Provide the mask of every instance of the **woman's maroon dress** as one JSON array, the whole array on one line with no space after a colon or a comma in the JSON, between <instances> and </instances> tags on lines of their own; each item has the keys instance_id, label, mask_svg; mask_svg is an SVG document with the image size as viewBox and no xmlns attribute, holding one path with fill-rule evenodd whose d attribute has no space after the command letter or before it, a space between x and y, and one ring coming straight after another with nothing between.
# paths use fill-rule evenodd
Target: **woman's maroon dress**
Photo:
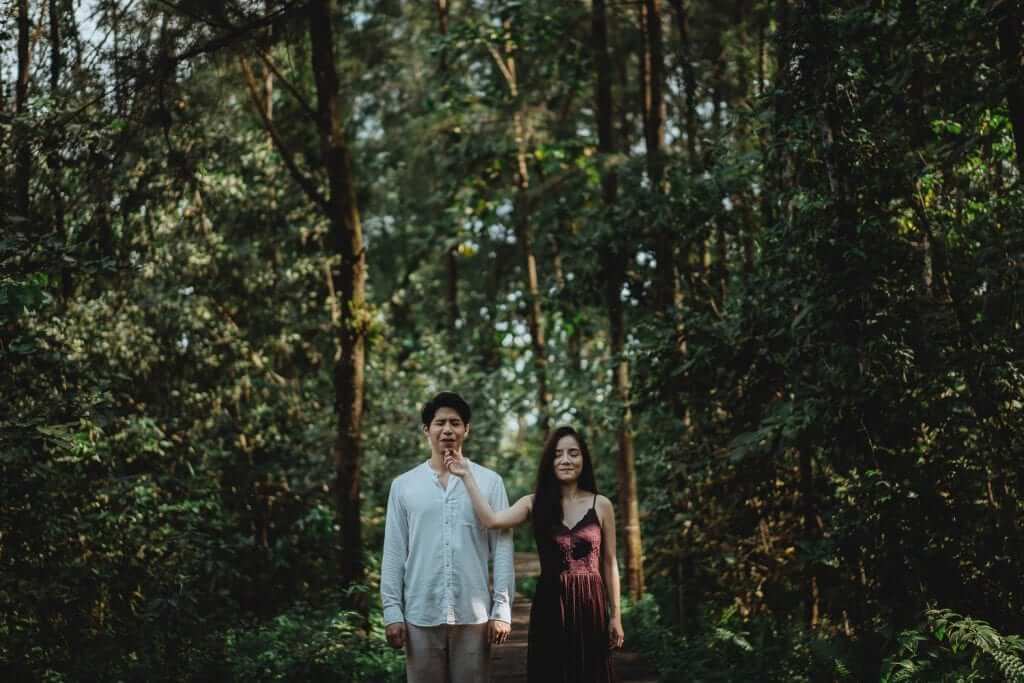
<instances>
[{"instance_id":1,"label":"woman's maroon dress","mask_svg":"<svg viewBox=\"0 0 1024 683\"><path fill-rule=\"evenodd\" d=\"M610 655L605 589L600 572L601 544L601 526L594 505L571 530L562 523L553 537L536 540L542 570L531 609L528 643L528 683L611 683L616 681Z\"/></svg>"}]
</instances>

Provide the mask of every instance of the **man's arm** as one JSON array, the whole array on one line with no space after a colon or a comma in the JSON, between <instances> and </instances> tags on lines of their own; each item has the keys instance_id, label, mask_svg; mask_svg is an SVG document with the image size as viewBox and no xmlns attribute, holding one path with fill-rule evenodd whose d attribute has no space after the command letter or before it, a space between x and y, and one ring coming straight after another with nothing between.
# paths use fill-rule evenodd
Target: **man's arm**
<instances>
[{"instance_id":1,"label":"man's arm","mask_svg":"<svg viewBox=\"0 0 1024 683\"><path fill-rule=\"evenodd\" d=\"M499 621L511 625L511 606L514 593L514 549L511 529L493 529L488 532L488 538L492 560L493 572L492 602L490 616L492 621ZM506 510L509 506L507 493L501 476L497 476L489 494L489 503L496 512ZM505 637L500 637L497 642L503 641ZM503 628L506 637L508 630Z\"/></svg>"},{"instance_id":2,"label":"man's arm","mask_svg":"<svg viewBox=\"0 0 1024 683\"><path fill-rule=\"evenodd\" d=\"M404 628L404 579L405 567L408 551L408 520L394 481L389 492L386 516L385 533L381 569L380 589L383 611L383 620L388 629L388 641L395 647L401 647L404 643L404 631L399 639L397 628L390 628L392 624L400 624Z\"/></svg>"}]
</instances>

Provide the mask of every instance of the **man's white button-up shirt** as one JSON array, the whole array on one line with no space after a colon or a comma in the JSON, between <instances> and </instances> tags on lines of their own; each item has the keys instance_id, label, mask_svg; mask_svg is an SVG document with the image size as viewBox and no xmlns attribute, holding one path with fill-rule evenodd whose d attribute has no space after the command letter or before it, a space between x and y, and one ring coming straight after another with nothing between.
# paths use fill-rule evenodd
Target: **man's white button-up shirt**
<instances>
[{"instance_id":1,"label":"man's white button-up shirt","mask_svg":"<svg viewBox=\"0 0 1024 683\"><path fill-rule=\"evenodd\" d=\"M514 591L513 546L511 530L488 530L479 523L462 480L449 473L445 489L428 461L399 476L392 482L388 500L380 584L384 624L405 622L418 626L433 626L443 624L478 624L492 619L511 623L511 602ZM469 461L481 491L495 511L508 509L508 497L500 474ZM488 589L488 560L493 564L493 585Z\"/></svg>"}]
</instances>

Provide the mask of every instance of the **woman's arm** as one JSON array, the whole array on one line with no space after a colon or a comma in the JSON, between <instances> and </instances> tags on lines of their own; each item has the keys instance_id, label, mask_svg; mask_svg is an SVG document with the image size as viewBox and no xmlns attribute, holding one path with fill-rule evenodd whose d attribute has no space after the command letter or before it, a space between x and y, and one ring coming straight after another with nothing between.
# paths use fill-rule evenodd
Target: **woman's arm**
<instances>
[{"instance_id":1,"label":"woman's arm","mask_svg":"<svg viewBox=\"0 0 1024 683\"><path fill-rule=\"evenodd\" d=\"M609 645L613 648L622 647L624 636L621 621L620 592L620 580L616 554L616 530L614 508L609 499L599 495L597 503L597 510L602 530L602 548L601 571L610 607L609 636Z\"/></svg>"},{"instance_id":2,"label":"woman's arm","mask_svg":"<svg viewBox=\"0 0 1024 683\"><path fill-rule=\"evenodd\" d=\"M522 497L506 510L495 512L480 489L473 475L471 467L462 455L450 452L445 457L445 464L450 473L462 478L477 516L483 526L489 529L504 529L518 526L527 520L531 511L533 495L527 495Z\"/></svg>"}]
</instances>

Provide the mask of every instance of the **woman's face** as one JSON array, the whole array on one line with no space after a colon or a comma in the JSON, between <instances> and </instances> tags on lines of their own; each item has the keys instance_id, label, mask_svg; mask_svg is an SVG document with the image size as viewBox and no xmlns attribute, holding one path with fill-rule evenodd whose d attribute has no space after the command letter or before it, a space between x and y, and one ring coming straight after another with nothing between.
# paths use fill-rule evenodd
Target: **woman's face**
<instances>
[{"instance_id":1,"label":"woman's face","mask_svg":"<svg viewBox=\"0 0 1024 683\"><path fill-rule=\"evenodd\" d=\"M560 483L570 483L576 481L580 477L583 466L583 455L578 442L574 436L567 435L560 438L556 445L553 465L556 478Z\"/></svg>"}]
</instances>

